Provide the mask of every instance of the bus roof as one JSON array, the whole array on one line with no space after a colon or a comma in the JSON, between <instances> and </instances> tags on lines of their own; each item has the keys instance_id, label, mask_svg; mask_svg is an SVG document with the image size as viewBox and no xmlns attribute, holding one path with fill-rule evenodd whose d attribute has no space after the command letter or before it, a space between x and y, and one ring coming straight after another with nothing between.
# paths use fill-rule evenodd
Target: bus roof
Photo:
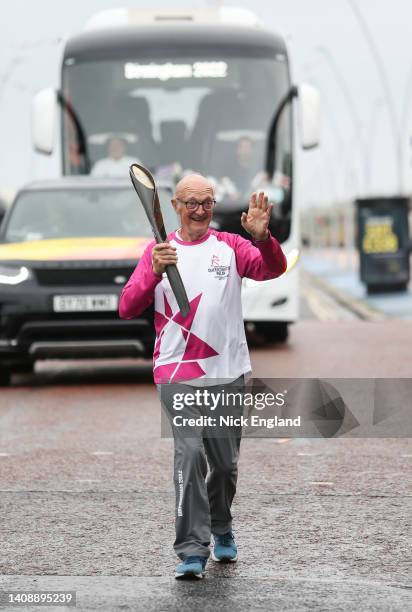
<instances>
[{"instance_id":1,"label":"bus roof","mask_svg":"<svg viewBox=\"0 0 412 612\"><path fill-rule=\"evenodd\" d=\"M114 8L101 10L86 21L85 29L92 29L117 26L150 24L162 22L182 22L203 23L207 22L245 25L255 27L262 27L262 22L254 12L243 7L225 6L221 5L210 6L179 6L163 8L146 6L145 7Z\"/></svg>"},{"instance_id":2,"label":"bus roof","mask_svg":"<svg viewBox=\"0 0 412 612\"><path fill-rule=\"evenodd\" d=\"M174 22L137 26L119 26L108 28L86 30L69 38L67 42L64 54L65 58L88 59L107 59L124 58L131 53L138 53L140 57L168 57L165 50L170 54L177 54L180 50L184 53L190 49L191 53L213 50L214 54L224 53L228 56L244 55L253 56L266 56L280 53L286 56L286 47L283 37L263 29L215 23L207 23L203 24L195 23Z\"/></svg>"}]
</instances>

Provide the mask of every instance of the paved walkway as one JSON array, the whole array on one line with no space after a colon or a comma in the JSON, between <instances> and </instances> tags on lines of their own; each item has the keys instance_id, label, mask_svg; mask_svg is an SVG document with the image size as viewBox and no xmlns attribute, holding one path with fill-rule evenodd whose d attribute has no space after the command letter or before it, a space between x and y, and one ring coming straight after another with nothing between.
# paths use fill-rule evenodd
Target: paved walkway
<instances>
[{"instance_id":1,"label":"paved walkway","mask_svg":"<svg viewBox=\"0 0 412 612\"><path fill-rule=\"evenodd\" d=\"M334 248L324 248L320 249L307 249L302 252L301 265L304 270L326 282L330 286L349 298L362 301L373 310L383 313L386 317L412 320L412 286L410 282L408 292L396 292L372 295L368 295L365 287L359 278L359 258L357 252Z\"/></svg>"}]
</instances>

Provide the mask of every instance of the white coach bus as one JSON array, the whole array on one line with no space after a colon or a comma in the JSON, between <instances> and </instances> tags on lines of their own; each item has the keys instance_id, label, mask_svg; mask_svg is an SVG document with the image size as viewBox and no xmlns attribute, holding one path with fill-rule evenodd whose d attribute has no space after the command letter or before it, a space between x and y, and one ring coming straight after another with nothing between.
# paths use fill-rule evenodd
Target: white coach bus
<instances>
[{"instance_id":1,"label":"white coach bus","mask_svg":"<svg viewBox=\"0 0 412 612\"><path fill-rule=\"evenodd\" d=\"M244 234L239 218L252 191L263 188L274 203L270 229L279 240L288 256L288 270L280 279L259 283L245 279L243 289L243 309L245 322L269 339L286 340L288 325L298 318L298 271L295 265L299 255L298 205L294 192L294 160L298 146L308 149L317 145L319 125L319 96L311 85L292 85L287 49L283 37L263 29L253 14L242 9L222 7L205 11L174 11L166 13L129 9L114 9L96 14L81 32L67 38L63 47L60 82L56 88L43 89L33 99L33 137L38 178L60 175L100 174L115 147L125 157L142 161L160 180L176 179L192 169L211 178L215 184L217 203L213 220L216 229Z\"/></svg>"}]
</instances>

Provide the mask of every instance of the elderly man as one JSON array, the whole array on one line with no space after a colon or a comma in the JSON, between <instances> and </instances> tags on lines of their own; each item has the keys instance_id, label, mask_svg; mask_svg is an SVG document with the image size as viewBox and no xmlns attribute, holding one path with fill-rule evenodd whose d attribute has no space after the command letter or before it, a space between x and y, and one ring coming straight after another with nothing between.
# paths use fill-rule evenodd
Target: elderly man
<instances>
[{"instance_id":1,"label":"elderly man","mask_svg":"<svg viewBox=\"0 0 412 612\"><path fill-rule=\"evenodd\" d=\"M242 385L251 368L243 322L241 302L241 283L243 277L259 280L273 279L286 271L287 262L278 241L269 234L268 226L272 207L264 193L252 194L248 211L241 214L241 224L251 236L253 243L235 234L220 232L210 228L215 203L213 187L206 178L198 174L190 174L177 184L172 204L180 220L181 228L168 236L168 242L162 244L150 243L122 292L119 307L120 317L127 319L135 318L154 301L156 338L153 360L155 382L168 412L174 412L167 389L177 383L185 390L206 384L209 390L223 381L228 385ZM174 548L181 561L175 572L176 578L203 577L210 551L214 561L237 561L237 549L232 530L231 505L236 489L240 434L223 437L204 436L203 428L194 428L189 437L174 426L174 477L176 493L176 536ZM187 292L191 308L188 317L182 318L164 269L170 264L177 264ZM195 415L199 407L194 405L190 414ZM211 470L207 479L207 462ZM212 551L208 548L212 538Z\"/></svg>"}]
</instances>

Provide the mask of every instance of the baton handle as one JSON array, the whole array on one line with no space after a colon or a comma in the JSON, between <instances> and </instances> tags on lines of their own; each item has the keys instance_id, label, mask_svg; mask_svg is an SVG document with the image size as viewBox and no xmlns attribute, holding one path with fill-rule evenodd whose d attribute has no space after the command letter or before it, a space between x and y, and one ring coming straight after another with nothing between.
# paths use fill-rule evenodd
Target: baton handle
<instances>
[{"instance_id":1,"label":"baton handle","mask_svg":"<svg viewBox=\"0 0 412 612\"><path fill-rule=\"evenodd\" d=\"M175 296L182 316L185 317L190 313L190 307L185 289L179 272L176 265L170 264L165 267L165 270L170 283L172 289Z\"/></svg>"}]
</instances>

